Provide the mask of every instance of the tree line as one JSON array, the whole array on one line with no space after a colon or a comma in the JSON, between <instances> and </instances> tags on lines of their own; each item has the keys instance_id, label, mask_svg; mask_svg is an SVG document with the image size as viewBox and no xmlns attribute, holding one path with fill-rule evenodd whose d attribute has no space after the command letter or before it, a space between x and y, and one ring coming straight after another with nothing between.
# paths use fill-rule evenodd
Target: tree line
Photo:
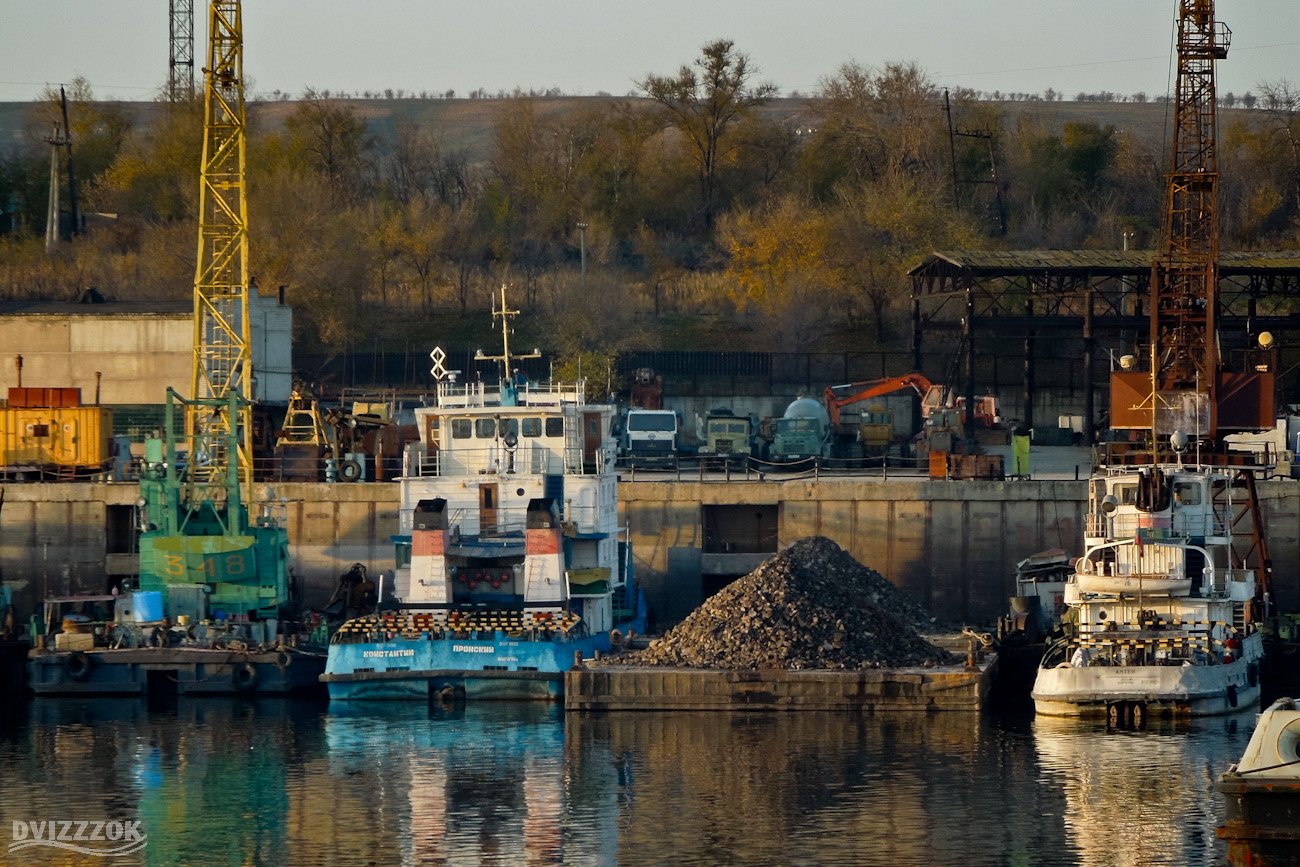
<instances>
[{"instance_id":1,"label":"tree line","mask_svg":"<svg viewBox=\"0 0 1300 867\"><path fill-rule=\"evenodd\" d=\"M946 93L915 63L844 64L808 98L779 100L750 57L722 38L673 72L646 74L633 97L556 100L552 94L521 94L492 102L491 142L476 151L447 145L448 133L403 113L375 114L365 104L310 90L292 104L250 102L247 170L252 268L263 291L282 285L295 311L295 341L305 351L406 344L451 334L491 308L492 290L505 282L549 350L572 355L638 348L765 349L887 347L905 340L907 271L934 249L1121 248L1157 245L1168 146L1161 128L1061 117L1059 100L992 101L966 89ZM52 147L44 141L61 115L56 91L29 107L27 139L0 150L0 207L12 229L0 238L0 298L74 298L90 289L119 300L189 298L196 254L198 171L203 138L202 101L158 107L138 124L123 105L95 100L89 82L77 79L67 93L79 200L94 219L87 232L47 253L43 239ZM1294 248L1300 238L1300 94L1287 82L1263 82L1253 111L1220 119L1223 249Z\"/></svg>"}]
</instances>

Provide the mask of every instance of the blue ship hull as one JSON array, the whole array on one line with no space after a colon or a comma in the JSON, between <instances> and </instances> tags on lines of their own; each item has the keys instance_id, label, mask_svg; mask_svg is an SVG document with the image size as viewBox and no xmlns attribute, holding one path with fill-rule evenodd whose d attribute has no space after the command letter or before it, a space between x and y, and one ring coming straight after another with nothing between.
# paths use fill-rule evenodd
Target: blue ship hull
<instances>
[{"instance_id":1,"label":"blue ship hull","mask_svg":"<svg viewBox=\"0 0 1300 867\"><path fill-rule=\"evenodd\" d=\"M435 638L331 645L322 681L327 684L331 700L350 701L391 700L532 700L553 701L563 697L563 673L574 665L577 653L586 658L611 650L610 633L575 640L547 641L512 639L499 632L494 640ZM623 627L639 631L644 622L638 620Z\"/></svg>"}]
</instances>

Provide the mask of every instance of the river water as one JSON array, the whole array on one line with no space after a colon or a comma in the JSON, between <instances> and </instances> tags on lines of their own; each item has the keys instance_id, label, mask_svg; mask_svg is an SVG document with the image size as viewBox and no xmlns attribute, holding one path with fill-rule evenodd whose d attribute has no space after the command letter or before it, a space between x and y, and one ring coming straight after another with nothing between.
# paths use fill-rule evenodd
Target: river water
<instances>
[{"instance_id":1,"label":"river water","mask_svg":"<svg viewBox=\"0 0 1300 867\"><path fill-rule=\"evenodd\" d=\"M1253 713L1118 733L1096 724L1034 718L1032 713L924 715L653 713L567 715L555 706L479 705L446 710L415 704L350 706L318 700L100 699L42 699L17 703L0 712L0 864L411 865L1205 865L1226 864L1225 848L1214 834L1225 810L1212 782L1243 751L1254 723ZM42 823L52 819L66 840L86 821L78 848L135 850L112 858L34 843ZM96 822L119 835L119 842L88 841Z\"/></svg>"}]
</instances>

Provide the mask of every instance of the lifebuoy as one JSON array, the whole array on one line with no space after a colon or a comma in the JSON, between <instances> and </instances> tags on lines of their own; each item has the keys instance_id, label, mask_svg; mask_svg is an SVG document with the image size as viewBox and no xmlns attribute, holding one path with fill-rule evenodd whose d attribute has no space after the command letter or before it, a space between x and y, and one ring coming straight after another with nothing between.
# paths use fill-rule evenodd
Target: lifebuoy
<instances>
[{"instance_id":1,"label":"lifebuoy","mask_svg":"<svg viewBox=\"0 0 1300 867\"><path fill-rule=\"evenodd\" d=\"M85 652L75 651L65 660L65 670L68 677L76 681L84 681L89 676L93 663L91 658Z\"/></svg>"},{"instance_id":2,"label":"lifebuoy","mask_svg":"<svg viewBox=\"0 0 1300 867\"><path fill-rule=\"evenodd\" d=\"M362 474L362 466L355 460L349 459L340 463L338 471L341 481L346 482L354 482L360 479Z\"/></svg>"},{"instance_id":3,"label":"lifebuoy","mask_svg":"<svg viewBox=\"0 0 1300 867\"><path fill-rule=\"evenodd\" d=\"M232 674L232 681L237 690L244 691L248 691L253 689L257 686L258 674L256 667L251 663L245 662L234 667Z\"/></svg>"}]
</instances>

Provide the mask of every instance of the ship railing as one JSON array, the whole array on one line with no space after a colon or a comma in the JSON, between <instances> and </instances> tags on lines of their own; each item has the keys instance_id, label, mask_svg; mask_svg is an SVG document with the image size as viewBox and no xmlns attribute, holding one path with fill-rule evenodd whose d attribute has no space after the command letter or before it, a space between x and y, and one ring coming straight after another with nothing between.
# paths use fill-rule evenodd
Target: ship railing
<instances>
[{"instance_id":1,"label":"ship railing","mask_svg":"<svg viewBox=\"0 0 1300 867\"><path fill-rule=\"evenodd\" d=\"M1216 567L1210 552L1203 547L1185 544L1183 540L1147 540L1141 547L1133 540L1123 539L1092 547L1074 562L1077 574L1128 579L1132 583L1135 593L1141 595L1144 581L1154 590L1159 581L1191 579L1191 594L1177 594L1214 598L1231 598L1231 584L1253 580L1253 570ZM1195 575L1188 574L1186 551L1199 551L1204 561L1198 586Z\"/></svg>"},{"instance_id":2,"label":"ship railing","mask_svg":"<svg viewBox=\"0 0 1300 867\"><path fill-rule=\"evenodd\" d=\"M507 402L503 404L503 390L499 384L489 385L483 382L460 383L442 382L438 385L438 408L467 408L509 405L534 406L585 405L585 379L574 382L550 381L523 383L514 388L505 390Z\"/></svg>"},{"instance_id":3,"label":"ship railing","mask_svg":"<svg viewBox=\"0 0 1300 867\"><path fill-rule=\"evenodd\" d=\"M411 447L411 458L407 463L407 473L420 476L469 476L527 474L542 474L549 470L552 457L552 451L542 445L524 444L508 447L503 443L494 442L478 448L459 446L453 449L428 449L421 443Z\"/></svg>"},{"instance_id":4,"label":"ship railing","mask_svg":"<svg viewBox=\"0 0 1300 867\"><path fill-rule=\"evenodd\" d=\"M1105 624L1089 625L1073 636L1056 644L1044 655L1043 666L1050 668L1068 664L1074 667L1099 666L1172 666L1218 664L1231 662L1240 656L1242 643L1230 623L1214 622L1185 623L1156 621L1138 624L1109 621Z\"/></svg>"},{"instance_id":5,"label":"ship railing","mask_svg":"<svg viewBox=\"0 0 1300 867\"><path fill-rule=\"evenodd\" d=\"M1201 538L1226 534L1221 522L1213 512L1188 509L1166 514L1128 513L1110 516L1090 512L1086 517L1086 532L1088 536L1122 539L1131 539L1139 535L1149 539L1172 539Z\"/></svg>"}]
</instances>

